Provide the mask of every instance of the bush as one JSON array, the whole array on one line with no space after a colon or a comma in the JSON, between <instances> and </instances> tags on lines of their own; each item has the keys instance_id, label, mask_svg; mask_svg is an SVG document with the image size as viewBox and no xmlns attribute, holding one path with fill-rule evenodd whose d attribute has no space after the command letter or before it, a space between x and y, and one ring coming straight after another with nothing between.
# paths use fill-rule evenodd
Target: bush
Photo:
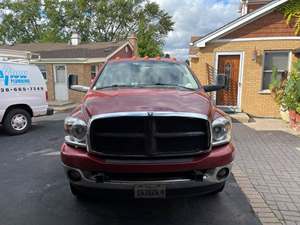
<instances>
[{"instance_id":1,"label":"bush","mask_svg":"<svg viewBox=\"0 0 300 225\"><path fill-rule=\"evenodd\" d=\"M282 98L282 104L285 109L296 111L299 115L300 113L300 61L298 61L298 62L294 64L292 72L290 74L289 78L286 83L284 90L284 92Z\"/></svg>"}]
</instances>

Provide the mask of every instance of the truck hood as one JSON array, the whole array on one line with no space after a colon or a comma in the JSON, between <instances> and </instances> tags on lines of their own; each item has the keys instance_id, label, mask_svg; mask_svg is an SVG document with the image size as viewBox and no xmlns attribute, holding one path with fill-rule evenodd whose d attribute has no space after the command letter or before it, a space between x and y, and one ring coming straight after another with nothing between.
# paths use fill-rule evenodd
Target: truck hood
<instances>
[{"instance_id":1,"label":"truck hood","mask_svg":"<svg viewBox=\"0 0 300 225\"><path fill-rule=\"evenodd\" d=\"M121 89L94 91L89 91L84 100L84 106L89 115L92 116L106 113L121 112L146 111L150 112L155 111L182 112L201 113L199 114L210 115L210 102L207 96L203 93L199 91L183 91L171 89L125 89Z\"/></svg>"}]
</instances>

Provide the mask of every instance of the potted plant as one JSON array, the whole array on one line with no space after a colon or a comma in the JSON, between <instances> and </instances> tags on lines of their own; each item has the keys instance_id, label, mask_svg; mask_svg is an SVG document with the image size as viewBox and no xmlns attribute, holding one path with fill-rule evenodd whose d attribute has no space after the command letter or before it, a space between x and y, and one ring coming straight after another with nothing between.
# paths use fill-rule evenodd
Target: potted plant
<instances>
[{"instance_id":1,"label":"potted plant","mask_svg":"<svg viewBox=\"0 0 300 225\"><path fill-rule=\"evenodd\" d=\"M284 92L282 98L282 105L289 111L290 123L292 127L298 129L296 130L300 130L300 61L296 62L298 63L295 63L292 71L285 85Z\"/></svg>"}]
</instances>

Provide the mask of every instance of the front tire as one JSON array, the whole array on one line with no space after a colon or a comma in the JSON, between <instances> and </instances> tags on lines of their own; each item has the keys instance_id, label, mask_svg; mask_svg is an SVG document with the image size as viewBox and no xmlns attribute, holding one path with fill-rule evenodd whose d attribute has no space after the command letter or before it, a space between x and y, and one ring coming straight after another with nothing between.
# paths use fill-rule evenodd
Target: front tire
<instances>
[{"instance_id":1,"label":"front tire","mask_svg":"<svg viewBox=\"0 0 300 225\"><path fill-rule=\"evenodd\" d=\"M86 195L83 191L79 189L74 185L71 183L70 184L70 188L71 192L73 195L74 196L79 200L83 200L86 199Z\"/></svg>"},{"instance_id":2,"label":"front tire","mask_svg":"<svg viewBox=\"0 0 300 225\"><path fill-rule=\"evenodd\" d=\"M224 182L221 187L220 187L216 190L213 191L208 194L210 195L216 195L220 193L224 190L225 184L225 182Z\"/></svg>"},{"instance_id":3,"label":"front tire","mask_svg":"<svg viewBox=\"0 0 300 225\"><path fill-rule=\"evenodd\" d=\"M4 128L6 132L10 135L19 135L27 132L31 126L31 116L29 112L23 109L19 109L17 108L9 111L5 116L3 123Z\"/></svg>"}]
</instances>

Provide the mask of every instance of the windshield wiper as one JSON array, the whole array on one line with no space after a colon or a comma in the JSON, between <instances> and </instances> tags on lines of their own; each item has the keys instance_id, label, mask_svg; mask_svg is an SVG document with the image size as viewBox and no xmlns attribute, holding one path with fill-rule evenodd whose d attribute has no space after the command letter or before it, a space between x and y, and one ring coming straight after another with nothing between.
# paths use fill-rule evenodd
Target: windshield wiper
<instances>
[{"instance_id":1,"label":"windshield wiper","mask_svg":"<svg viewBox=\"0 0 300 225\"><path fill-rule=\"evenodd\" d=\"M130 85L120 85L116 84L107 86L100 87L96 87L96 90L98 90L112 88L122 88L126 87L133 88L152 87L159 86L167 86L172 87L181 88L189 90L196 90L195 88L191 88L184 86L176 84L159 83L156 83L152 84L146 84Z\"/></svg>"},{"instance_id":2,"label":"windshield wiper","mask_svg":"<svg viewBox=\"0 0 300 225\"><path fill-rule=\"evenodd\" d=\"M100 87L96 87L96 90L104 89L111 88L115 88L130 87L137 87L133 85L121 85L115 84L113 85L106 86Z\"/></svg>"},{"instance_id":3,"label":"windshield wiper","mask_svg":"<svg viewBox=\"0 0 300 225\"><path fill-rule=\"evenodd\" d=\"M192 88L176 84L159 83L153 83L155 84L150 84L146 86L165 86L174 87L186 89L191 90L197 90L194 88Z\"/></svg>"}]
</instances>

